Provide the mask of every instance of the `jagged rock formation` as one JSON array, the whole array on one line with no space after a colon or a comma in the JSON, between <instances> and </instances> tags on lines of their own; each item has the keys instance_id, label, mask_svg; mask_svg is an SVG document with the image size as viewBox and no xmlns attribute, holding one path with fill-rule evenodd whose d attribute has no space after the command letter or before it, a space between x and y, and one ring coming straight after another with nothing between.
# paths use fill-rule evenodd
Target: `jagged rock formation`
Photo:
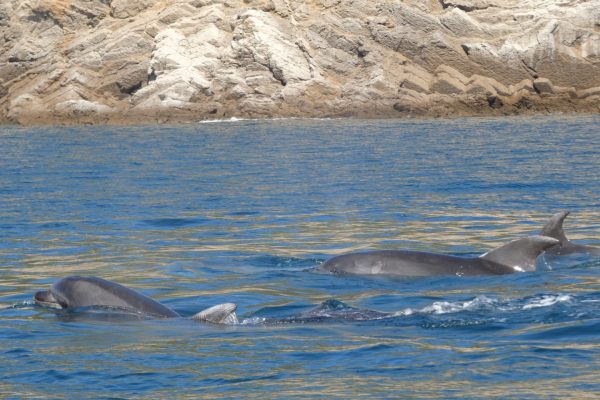
<instances>
[{"instance_id":1,"label":"jagged rock formation","mask_svg":"<svg viewBox=\"0 0 600 400\"><path fill-rule=\"evenodd\" d=\"M410 116L485 115L555 111L600 112L600 3L596 0L301 0L3 0L0 6L0 121L24 123L67 123L185 121L216 118L286 116Z\"/></svg>"}]
</instances>

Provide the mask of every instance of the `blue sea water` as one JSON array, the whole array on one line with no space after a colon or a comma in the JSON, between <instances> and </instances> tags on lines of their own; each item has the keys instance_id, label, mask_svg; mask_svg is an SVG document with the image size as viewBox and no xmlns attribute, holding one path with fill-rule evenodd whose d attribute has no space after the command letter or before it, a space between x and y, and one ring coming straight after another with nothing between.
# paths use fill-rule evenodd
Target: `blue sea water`
<instances>
[{"instance_id":1,"label":"blue sea water","mask_svg":"<svg viewBox=\"0 0 600 400\"><path fill-rule=\"evenodd\" d=\"M309 270L332 256L351 251L374 249L413 249L473 257L520 236L536 234L555 211L571 210L564 227L573 241L600 246L600 116L547 116L543 117L417 121L383 120L308 120L230 121L179 126L0 128L0 398L302 398L591 398L600 394L600 260L582 254L561 258L539 257L537 271L490 277L443 277L400 279L319 274ZM32 294L62 277L75 274L99 276L134 288L187 316L220 302L237 302L241 325L217 326L184 319L150 319L104 313L61 313L33 305ZM353 309L379 311L370 318L353 318ZM326 310L317 318L303 318L324 301Z\"/></svg>"}]
</instances>

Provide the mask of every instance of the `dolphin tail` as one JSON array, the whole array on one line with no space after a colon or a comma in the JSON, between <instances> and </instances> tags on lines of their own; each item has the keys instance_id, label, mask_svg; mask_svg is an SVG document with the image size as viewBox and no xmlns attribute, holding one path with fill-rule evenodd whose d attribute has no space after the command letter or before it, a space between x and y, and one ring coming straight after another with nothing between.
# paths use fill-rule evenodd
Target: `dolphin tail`
<instances>
[{"instance_id":1,"label":"dolphin tail","mask_svg":"<svg viewBox=\"0 0 600 400\"><path fill-rule=\"evenodd\" d=\"M481 255L479 258L514 268L517 271L531 271L535 270L535 263L537 256L547 249L555 245L561 243L557 239L545 236L535 235L511 241L507 244Z\"/></svg>"},{"instance_id":2,"label":"dolphin tail","mask_svg":"<svg viewBox=\"0 0 600 400\"><path fill-rule=\"evenodd\" d=\"M563 230L563 223L565 219L570 213L567 211L563 211L553 215L545 226L541 229L540 235L551 237L559 240L563 246L569 242Z\"/></svg>"},{"instance_id":3,"label":"dolphin tail","mask_svg":"<svg viewBox=\"0 0 600 400\"><path fill-rule=\"evenodd\" d=\"M233 303L222 303L203 310L191 317L193 319L218 324L234 325L239 323L236 313L237 305Z\"/></svg>"}]
</instances>

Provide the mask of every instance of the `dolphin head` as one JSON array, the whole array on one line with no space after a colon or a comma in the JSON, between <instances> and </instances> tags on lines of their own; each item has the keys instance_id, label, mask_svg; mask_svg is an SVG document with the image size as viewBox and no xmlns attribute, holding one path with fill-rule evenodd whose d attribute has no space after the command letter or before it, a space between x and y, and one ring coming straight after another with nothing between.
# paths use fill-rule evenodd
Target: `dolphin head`
<instances>
[{"instance_id":1,"label":"dolphin head","mask_svg":"<svg viewBox=\"0 0 600 400\"><path fill-rule=\"evenodd\" d=\"M39 291L35 293L34 298L35 303L41 306L53 308L62 309L63 308L59 301L53 294L49 289L44 291Z\"/></svg>"},{"instance_id":2,"label":"dolphin head","mask_svg":"<svg viewBox=\"0 0 600 400\"><path fill-rule=\"evenodd\" d=\"M65 309L72 308L69 299L69 292L73 284L80 277L66 277L54 283L50 288L50 290L39 291L35 293L34 298L35 303L41 306L46 307L60 309Z\"/></svg>"},{"instance_id":3,"label":"dolphin head","mask_svg":"<svg viewBox=\"0 0 600 400\"><path fill-rule=\"evenodd\" d=\"M48 307L71 309L90 307L98 307L132 311L138 313L158 317L178 317L179 314L154 300L134 290L113 282L96 277L68 276L54 283L48 291L37 292L34 297L37 304Z\"/></svg>"}]
</instances>

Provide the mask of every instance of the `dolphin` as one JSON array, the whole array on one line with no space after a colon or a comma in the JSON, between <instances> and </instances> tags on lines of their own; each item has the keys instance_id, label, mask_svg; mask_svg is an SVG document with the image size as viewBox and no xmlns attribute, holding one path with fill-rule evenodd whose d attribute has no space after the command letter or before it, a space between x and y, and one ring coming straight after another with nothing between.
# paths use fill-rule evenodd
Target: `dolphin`
<instances>
[{"instance_id":1,"label":"dolphin","mask_svg":"<svg viewBox=\"0 0 600 400\"><path fill-rule=\"evenodd\" d=\"M553 215L548 222L542 229L540 234L557 239L561 242L545 251L547 254L554 255L566 255L574 253L584 253L597 256L600 256L600 248L586 245L575 244L568 239L565 234L563 228L564 219L571 213L567 211L562 211Z\"/></svg>"},{"instance_id":2,"label":"dolphin","mask_svg":"<svg viewBox=\"0 0 600 400\"><path fill-rule=\"evenodd\" d=\"M399 313L385 312L367 309L362 309L350 306L336 299L330 299L323 302L319 305L301 313L285 317L251 317L243 319L241 324L246 325L272 324L313 323L317 323L331 321L366 321L383 319L399 315Z\"/></svg>"},{"instance_id":3,"label":"dolphin","mask_svg":"<svg viewBox=\"0 0 600 400\"><path fill-rule=\"evenodd\" d=\"M485 275L500 275L512 273L519 271L534 271L537 256L546 249L559 243L558 239L536 235L514 240L500 247L490 251L478 257L462 257L418 251L396 250L387 250L352 253L337 256L316 267L316 271L327 271L331 273L340 273L366 275L379 275L410 276L414 277L425 276L455 275L462 276Z\"/></svg>"},{"instance_id":4,"label":"dolphin","mask_svg":"<svg viewBox=\"0 0 600 400\"><path fill-rule=\"evenodd\" d=\"M101 308L106 308L131 312L157 318L170 318L181 317L176 312L156 301L134 290L114 282L95 277L69 276L54 283L49 290L35 292L34 301L39 305L54 308L72 310L84 307ZM191 317L192 319L219 324L237 324L236 305L232 303L223 303L204 310Z\"/></svg>"},{"instance_id":5,"label":"dolphin","mask_svg":"<svg viewBox=\"0 0 600 400\"><path fill-rule=\"evenodd\" d=\"M336 299L330 299L323 302L319 305L309 310L293 316L277 320L270 321L266 318L266 322L289 323L312 323L330 320L365 321L383 319L395 315L395 313L385 312L367 309L361 309L350 306Z\"/></svg>"}]
</instances>

